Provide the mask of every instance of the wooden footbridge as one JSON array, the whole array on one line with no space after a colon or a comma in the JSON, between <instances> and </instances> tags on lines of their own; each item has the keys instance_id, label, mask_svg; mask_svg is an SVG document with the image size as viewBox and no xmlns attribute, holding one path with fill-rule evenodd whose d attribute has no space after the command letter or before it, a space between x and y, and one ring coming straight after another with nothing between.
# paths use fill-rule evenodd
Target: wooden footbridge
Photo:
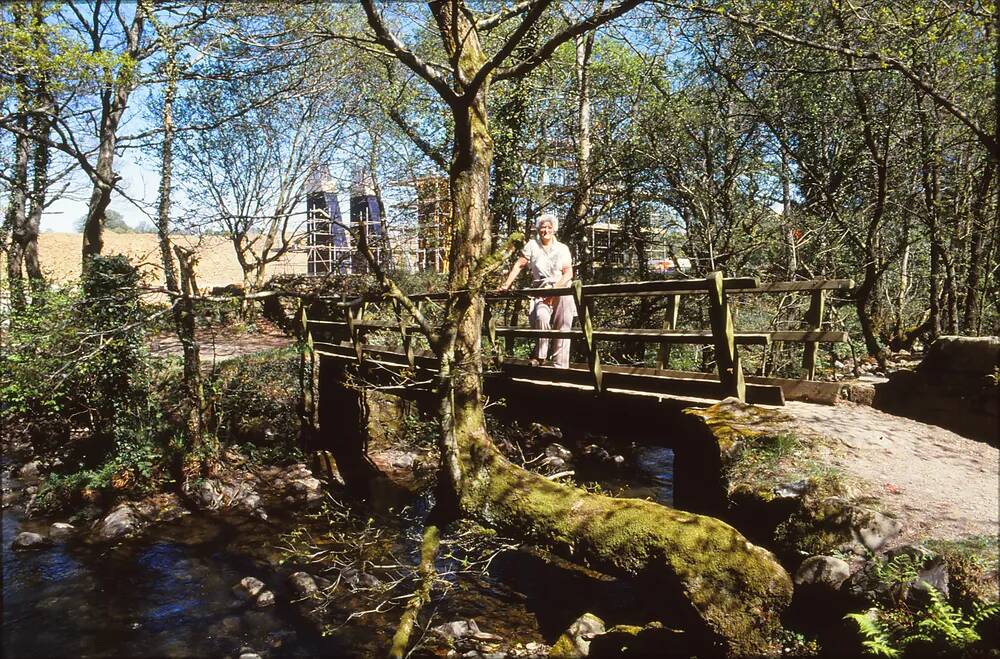
<instances>
[{"instance_id":1,"label":"wooden footbridge","mask_svg":"<svg viewBox=\"0 0 1000 659\"><path fill-rule=\"evenodd\" d=\"M820 280L762 283L754 278L725 278L718 271L703 279L648 281L585 285L577 281L565 289L524 289L486 294L487 309L483 330L493 354L484 367L487 392L502 392L511 387L556 389L564 401L648 397L717 400L732 396L751 403L781 405L789 398L831 403L836 396L836 385L814 382L818 343L848 341L847 332L823 330L825 297L829 291L852 288L852 280ZM345 295L322 298L301 308L301 324L310 357L358 364L364 380L397 390L429 389L439 365L433 353L419 348L418 328L399 304L383 295ZM811 297L801 331L737 332L730 303L732 296L802 293ZM578 311L579 328L566 331L533 329L522 325L498 325L498 307L507 300L552 295L571 295ZM660 328L600 328L594 326L594 304L604 298L666 297L666 312ZM740 346L763 346L777 341L803 344L803 377L799 380L745 376L739 355ZM562 369L510 357L515 339L570 338L582 347L588 361ZM655 368L612 366L601 363L601 344L612 340L658 344L658 362ZM715 374L669 370L671 347L680 344L712 345L717 369ZM682 301L693 296L707 297L709 327L701 330L676 329ZM423 309L447 299L448 293L423 293L409 296Z\"/></svg>"}]
</instances>

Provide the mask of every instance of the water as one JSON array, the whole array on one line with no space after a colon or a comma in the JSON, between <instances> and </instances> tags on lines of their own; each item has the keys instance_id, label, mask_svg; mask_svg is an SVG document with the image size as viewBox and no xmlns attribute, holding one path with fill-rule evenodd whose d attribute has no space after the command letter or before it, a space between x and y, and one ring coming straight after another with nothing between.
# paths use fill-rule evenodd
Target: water
<instances>
[{"instance_id":1,"label":"water","mask_svg":"<svg viewBox=\"0 0 1000 659\"><path fill-rule=\"evenodd\" d=\"M243 521L188 515L150 530L144 538L112 548L71 543L32 552L13 552L9 546L23 529L46 534L48 522L24 520L15 506L3 509L3 595L2 650L4 657L153 656L237 656L244 647L270 657L365 656L384 653L399 613L361 618L323 638L288 605L284 570L277 568L277 538L301 520ZM458 577L449 595L429 608L436 609L434 624L474 617L484 631L497 634L512 642L553 641L580 614L590 611L611 623L643 624L645 612L656 610L656 602L644 602L639 584L605 578L529 551L513 551L495 559L489 577ZM605 489L671 505L673 454L668 448L640 447L635 449L628 468L599 480ZM232 587L247 575L259 578L277 595L277 606L260 611L234 594ZM403 555L413 555L416 547L395 528ZM338 604L350 610L350 600Z\"/></svg>"},{"instance_id":2,"label":"water","mask_svg":"<svg viewBox=\"0 0 1000 659\"><path fill-rule=\"evenodd\" d=\"M652 446L637 446L630 450L629 458L621 469L617 470L602 465L597 473L590 469L577 474L584 482L593 481L597 482L603 490L617 496L646 499L669 507L673 507L673 479L674 451L668 448Z\"/></svg>"},{"instance_id":3,"label":"water","mask_svg":"<svg viewBox=\"0 0 1000 659\"><path fill-rule=\"evenodd\" d=\"M183 519L156 531L153 538L114 548L59 544L38 552L12 552L9 545L21 530L33 530L9 508L3 514L3 603L2 650L5 657L148 656L234 656L245 646L273 656L350 655L335 638L322 639L301 625L292 611L279 605L262 611L236 596L231 587L247 575L258 577L274 590L282 590L276 574L266 566L267 547L251 529L221 528L192 519Z\"/></svg>"}]
</instances>

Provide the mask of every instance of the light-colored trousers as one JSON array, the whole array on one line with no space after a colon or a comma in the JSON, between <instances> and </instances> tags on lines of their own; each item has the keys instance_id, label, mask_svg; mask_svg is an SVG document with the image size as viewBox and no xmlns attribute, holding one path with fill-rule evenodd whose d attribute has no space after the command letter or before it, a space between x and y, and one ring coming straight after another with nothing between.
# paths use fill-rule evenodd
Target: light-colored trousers
<instances>
[{"instance_id":1,"label":"light-colored trousers","mask_svg":"<svg viewBox=\"0 0 1000 659\"><path fill-rule=\"evenodd\" d=\"M550 329L567 330L571 329L573 320L576 314L575 304L571 296L561 296L554 298L556 302L554 308L545 302L543 298L535 298L529 316L530 326L535 329ZM570 353L570 339L537 339L534 357L541 360L550 358L557 368L568 368Z\"/></svg>"}]
</instances>

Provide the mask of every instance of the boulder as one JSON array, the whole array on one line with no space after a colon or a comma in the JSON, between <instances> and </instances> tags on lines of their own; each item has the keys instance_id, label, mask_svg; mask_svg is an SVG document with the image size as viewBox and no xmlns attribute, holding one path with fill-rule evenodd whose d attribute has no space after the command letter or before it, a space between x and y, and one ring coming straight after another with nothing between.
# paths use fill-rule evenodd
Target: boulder
<instances>
[{"instance_id":1,"label":"boulder","mask_svg":"<svg viewBox=\"0 0 1000 659\"><path fill-rule=\"evenodd\" d=\"M994 336L976 337L954 336L940 336L929 348L926 356L918 368L923 372L939 372L986 376L993 374L994 370L1000 366L1000 338Z\"/></svg>"},{"instance_id":2,"label":"boulder","mask_svg":"<svg viewBox=\"0 0 1000 659\"><path fill-rule=\"evenodd\" d=\"M38 461L31 461L22 466L18 473L19 478L26 484L33 483L37 483L40 479L40 465Z\"/></svg>"},{"instance_id":3,"label":"boulder","mask_svg":"<svg viewBox=\"0 0 1000 659\"><path fill-rule=\"evenodd\" d=\"M252 576L244 577L234 588L234 591L239 595L249 598L255 598L263 589L265 585L262 581Z\"/></svg>"},{"instance_id":4,"label":"boulder","mask_svg":"<svg viewBox=\"0 0 1000 659\"><path fill-rule=\"evenodd\" d=\"M459 620L443 624L437 627L432 628L432 630L446 639L452 641L463 639L473 639L479 641L495 641L502 640L501 637L481 631L474 619L468 620Z\"/></svg>"},{"instance_id":5,"label":"boulder","mask_svg":"<svg viewBox=\"0 0 1000 659\"><path fill-rule=\"evenodd\" d=\"M833 590L837 590L851 576L850 565L845 561L836 557L826 556L812 556L804 561L795 574L794 581L797 586L819 586Z\"/></svg>"},{"instance_id":6,"label":"boulder","mask_svg":"<svg viewBox=\"0 0 1000 659\"><path fill-rule=\"evenodd\" d=\"M549 458L557 458L565 462L571 460L573 456L572 452L568 449L560 444L556 443L553 443L545 448L545 455Z\"/></svg>"},{"instance_id":7,"label":"boulder","mask_svg":"<svg viewBox=\"0 0 1000 659\"><path fill-rule=\"evenodd\" d=\"M380 585L381 581L373 575L363 572L351 567L345 567L340 572L340 580L353 588L371 588Z\"/></svg>"},{"instance_id":8,"label":"boulder","mask_svg":"<svg viewBox=\"0 0 1000 659\"><path fill-rule=\"evenodd\" d=\"M318 591L317 583L310 574L304 571L300 571L292 574L288 577L288 581L294 595L298 598L303 598L311 596Z\"/></svg>"},{"instance_id":9,"label":"boulder","mask_svg":"<svg viewBox=\"0 0 1000 659\"><path fill-rule=\"evenodd\" d=\"M568 466L565 460L558 457L551 457L551 456L543 459L539 464L540 467L546 467L549 471L553 473L565 470Z\"/></svg>"},{"instance_id":10,"label":"boulder","mask_svg":"<svg viewBox=\"0 0 1000 659\"><path fill-rule=\"evenodd\" d=\"M264 590L256 597L255 604L256 608L267 608L273 606L275 603L275 597L274 593L268 590Z\"/></svg>"},{"instance_id":11,"label":"boulder","mask_svg":"<svg viewBox=\"0 0 1000 659\"><path fill-rule=\"evenodd\" d=\"M604 463L610 461L611 457L607 450L595 444L591 444L583 447L583 455L590 460L596 463Z\"/></svg>"},{"instance_id":12,"label":"boulder","mask_svg":"<svg viewBox=\"0 0 1000 659\"><path fill-rule=\"evenodd\" d=\"M869 512L868 514L858 513L852 515L852 532L856 540L860 542L869 550L874 552L879 550L890 540L896 537L902 531L902 525L898 520L878 512Z\"/></svg>"},{"instance_id":13,"label":"boulder","mask_svg":"<svg viewBox=\"0 0 1000 659\"><path fill-rule=\"evenodd\" d=\"M98 540L107 542L119 540L135 535L140 527L141 521L131 505L124 503L118 506L98 523L95 532Z\"/></svg>"},{"instance_id":14,"label":"boulder","mask_svg":"<svg viewBox=\"0 0 1000 659\"><path fill-rule=\"evenodd\" d=\"M31 532L22 532L15 537L11 546L13 550L18 551L40 550L46 548L50 543L46 538L39 534Z\"/></svg>"},{"instance_id":15,"label":"boulder","mask_svg":"<svg viewBox=\"0 0 1000 659\"><path fill-rule=\"evenodd\" d=\"M560 428L553 426L548 426L537 423L531 423L531 432L540 442L551 442L563 440L563 434Z\"/></svg>"},{"instance_id":16,"label":"boulder","mask_svg":"<svg viewBox=\"0 0 1000 659\"><path fill-rule=\"evenodd\" d=\"M49 538L53 540L65 540L72 536L75 530L74 526L70 524L61 522L57 522L52 524L49 530Z\"/></svg>"},{"instance_id":17,"label":"boulder","mask_svg":"<svg viewBox=\"0 0 1000 659\"><path fill-rule=\"evenodd\" d=\"M591 642L594 637L605 633L605 625L602 619L590 613L585 613L570 625L568 629L561 635L552 648L549 656L570 659L578 659L589 655Z\"/></svg>"}]
</instances>

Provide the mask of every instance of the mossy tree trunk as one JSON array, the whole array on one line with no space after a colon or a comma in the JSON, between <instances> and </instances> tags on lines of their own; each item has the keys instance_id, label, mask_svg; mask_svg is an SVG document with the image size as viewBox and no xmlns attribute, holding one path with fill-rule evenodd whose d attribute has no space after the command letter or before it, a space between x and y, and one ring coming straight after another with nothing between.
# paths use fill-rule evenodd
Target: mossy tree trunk
<instances>
[{"instance_id":1,"label":"mossy tree trunk","mask_svg":"<svg viewBox=\"0 0 1000 659\"><path fill-rule=\"evenodd\" d=\"M489 175L494 151L487 118L487 95L500 59L484 54L477 29L482 25L462 2L445 1L429 3L453 71L450 83L438 76L389 32L371 3L366 1L364 6L377 40L426 79L450 106L455 128L449 181L454 211L451 241L449 289L456 292L448 302L444 326L432 339L432 346L440 358L439 403L439 447L442 454L442 495L458 514L563 553L573 559L614 574L657 576L678 601L686 602L686 613L714 633L728 653L754 655L773 651L769 641L779 613L791 598L791 580L769 553L748 543L739 533L719 520L669 509L650 502L593 495L577 488L556 484L511 464L497 451L486 428L481 387L481 337L484 279L503 263L503 255L490 254ZM556 45L619 15L638 2L619 4L549 38L532 57L496 74L497 79L522 76L550 54ZM510 50L541 15L547 2L531 7L506 45Z\"/></svg>"}]
</instances>

